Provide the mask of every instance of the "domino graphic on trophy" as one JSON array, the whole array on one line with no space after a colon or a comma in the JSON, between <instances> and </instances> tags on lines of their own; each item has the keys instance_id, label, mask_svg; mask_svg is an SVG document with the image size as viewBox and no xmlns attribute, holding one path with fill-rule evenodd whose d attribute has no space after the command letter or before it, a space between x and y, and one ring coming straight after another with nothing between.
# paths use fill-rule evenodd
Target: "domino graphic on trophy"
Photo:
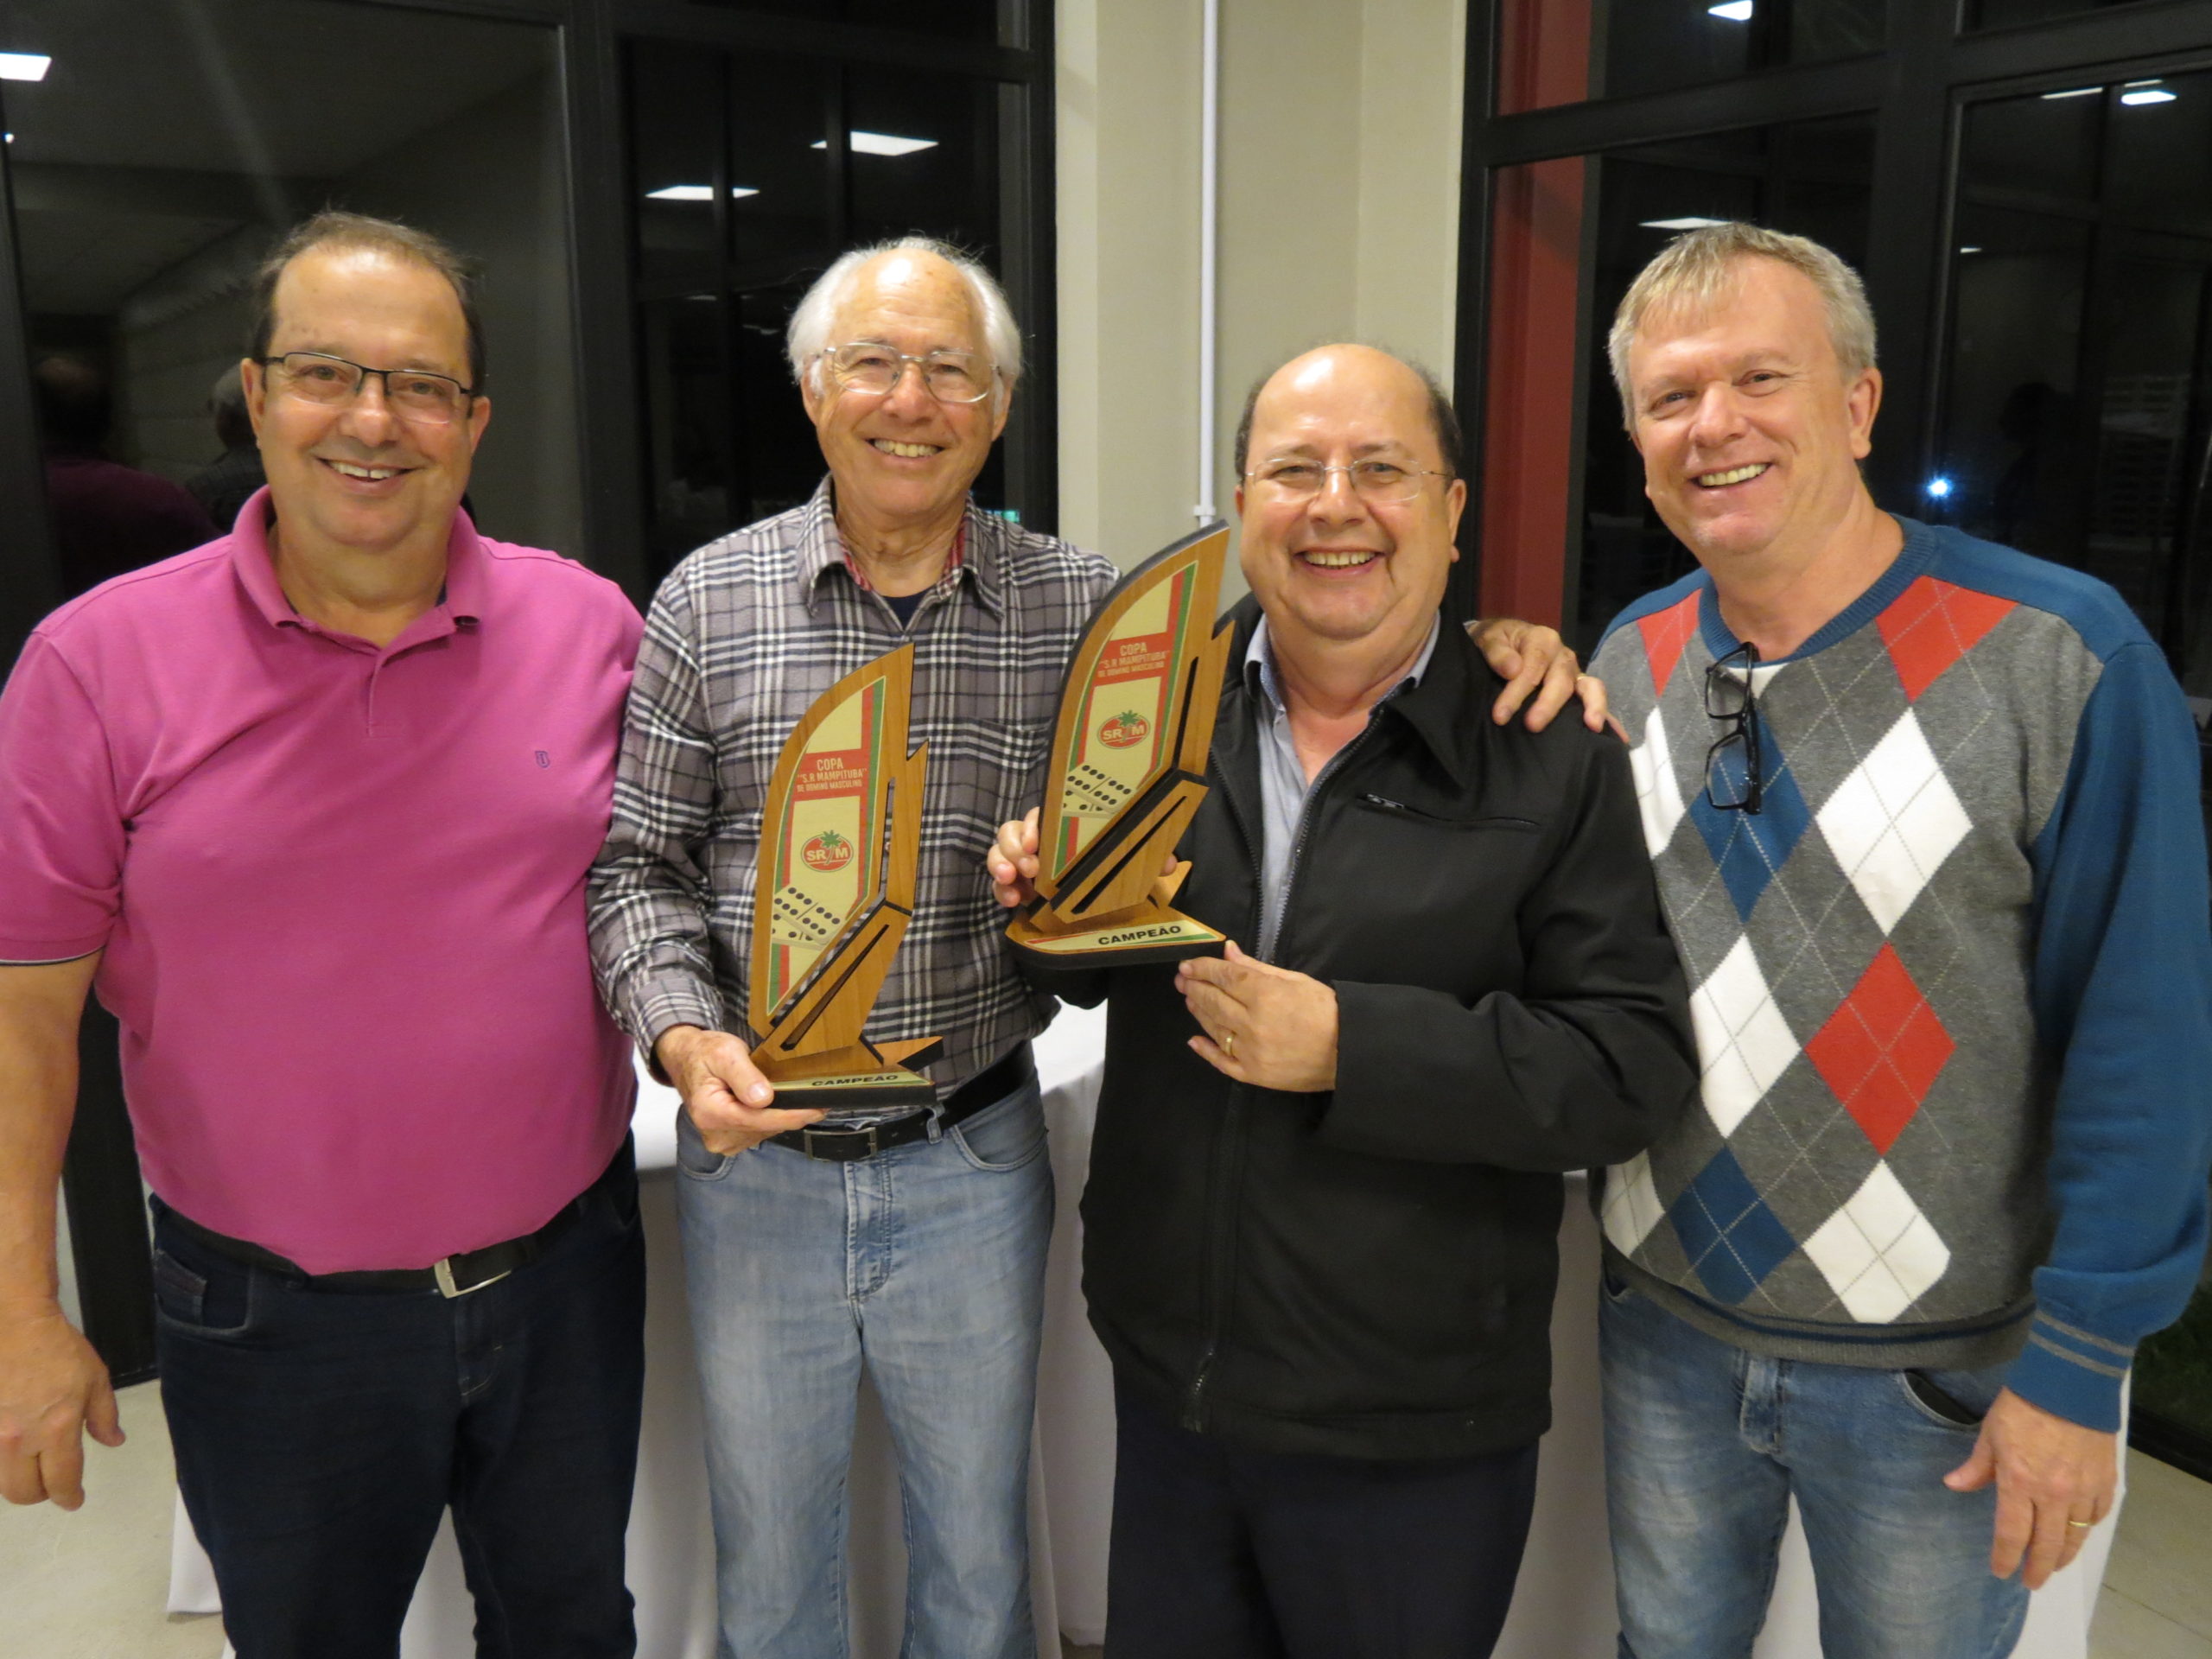
<instances>
[{"instance_id":1,"label":"domino graphic on trophy","mask_svg":"<svg viewBox=\"0 0 2212 1659\"><path fill-rule=\"evenodd\" d=\"M1228 525L1217 523L1158 553L1122 580L1101 603L1070 666L1061 696L1039 823L1038 899L1018 913L1006 931L1017 950L1053 963L1129 963L1176 959L1218 950L1223 935L1172 908L1172 901L1190 868L1187 860L1162 871L1205 796L1207 755L1231 645L1231 626L1212 630L1228 541Z\"/></svg>"},{"instance_id":2,"label":"domino graphic on trophy","mask_svg":"<svg viewBox=\"0 0 2212 1659\"><path fill-rule=\"evenodd\" d=\"M913 912L927 746L906 753L914 652L909 644L844 677L816 701L783 747L763 808L747 1010L754 1062L778 1092L778 1104L847 1113L932 1104L936 1089L915 1069L942 1052L941 1038L872 1043L861 1033Z\"/></svg>"}]
</instances>

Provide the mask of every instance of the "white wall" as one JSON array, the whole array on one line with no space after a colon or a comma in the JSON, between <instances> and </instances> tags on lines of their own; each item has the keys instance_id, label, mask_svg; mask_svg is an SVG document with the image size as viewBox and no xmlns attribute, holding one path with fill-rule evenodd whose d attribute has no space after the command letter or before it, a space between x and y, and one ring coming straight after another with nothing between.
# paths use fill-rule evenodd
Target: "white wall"
<instances>
[{"instance_id":1,"label":"white wall","mask_svg":"<svg viewBox=\"0 0 2212 1659\"><path fill-rule=\"evenodd\" d=\"M1214 495L1223 512L1231 512L1231 438L1249 385L1290 354L1343 338L1372 340L1421 360L1448 379L1453 344L1464 4L1452 0L1223 0L1219 339ZM1058 175L1061 532L1128 567L1195 525L1201 10L1199 0L1061 0L1058 13Z\"/></svg>"}]
</instances>

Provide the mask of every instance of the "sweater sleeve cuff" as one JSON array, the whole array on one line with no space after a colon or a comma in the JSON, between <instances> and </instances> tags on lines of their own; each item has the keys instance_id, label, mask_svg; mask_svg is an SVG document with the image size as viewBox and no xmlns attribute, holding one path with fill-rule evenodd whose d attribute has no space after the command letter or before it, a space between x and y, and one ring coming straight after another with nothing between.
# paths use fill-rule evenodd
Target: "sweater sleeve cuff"
<instances>
[{"instance_id":1,"label":"sweater sleeve cuff","mask_svg":"<svg viewBox=\"0 0 2212 1659\"><path fill-rule=\"evenodd\" d=\"M2031 1403L2083 1427L2106 1432L2117 1432L2121 1426L2120 1394L2133 1357L2133 1349L2094 1335L2039 1311L2032 1320L2024 1347L2008 1374L2007 1387Z\"/></svg>"}]
</instances>

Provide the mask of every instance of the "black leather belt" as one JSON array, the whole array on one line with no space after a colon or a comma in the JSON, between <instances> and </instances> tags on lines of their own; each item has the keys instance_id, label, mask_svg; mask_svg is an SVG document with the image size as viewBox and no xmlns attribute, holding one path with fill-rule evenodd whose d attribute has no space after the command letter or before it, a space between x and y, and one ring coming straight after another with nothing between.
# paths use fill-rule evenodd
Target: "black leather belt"
<instances>
[{"instance_id":1,"label":"black leather belt","mask_svg":"<svg viewBox=\"0 0 2212 1659\"><path fill-rule=\"evenodd\" d=\"M576 1217L594 1192L634 1173L634 1148L626 1134L621 1147L601 1178L537 1231L475 1250L460 1253L422 1268L352 1270L320 1274L308 1274L288 1259L256 1243L217 1233L162 1204L162 1214L181 1235L232 1262L282 1274L311 1289L346 1294L423 1292L435 1289L448 1299L461 1296L502 1279L543 1255Z\"/></svg>"},{"instance_id":2,"label":"black leather belt","mask_svg":"<svg viewBox=\"0 0 2212 1659\"><path fill-rule=\"evenodd\" d=\"M1025 1040L949 1095L933 1109L925 1109L887 1122L852 1128L818 1124L772 1136L766 1143L791 1148L817 1160L853 1162L928 1136L932 1120L948 1128L1007 1097L1037 1075L1030 1044Z\"/></svg>"}]
</instances>

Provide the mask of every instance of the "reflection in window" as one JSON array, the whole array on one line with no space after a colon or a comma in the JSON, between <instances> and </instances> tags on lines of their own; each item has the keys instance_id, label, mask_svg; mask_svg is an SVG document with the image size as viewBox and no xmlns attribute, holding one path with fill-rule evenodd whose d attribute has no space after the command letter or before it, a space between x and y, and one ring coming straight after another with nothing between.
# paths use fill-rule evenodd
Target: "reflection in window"
<instances>
[{"instance_id":1,"label":"reflection in window","mask_svg":"<svg viewBox=\"0 0 2212 1659\"><path fill-rule=\"evenodd\" d=\"M1493 300L1493 371L1484 534L1567 539L1567 589L1560 597L1570 639L1585 650L1624 604L1691 569L1693 559L1664 527L1644 497L1641 461L1625 433L1604 342L1612 314L1632 279L1675 233L1703 223L1738 218L1810 237L1862 268L1867 245L1873 133L1870 118L1859 116L1706 136L1507 171L1500 176L1497 243L1501 259ZM1547 498L1561 503L1557 526L1513 523ZM1549 413L1528 419L1528 380L1550 382ZM1577 339L1585 343L1579 385L1560 385L1559 369L1574 362ZM1516 283L1506 265L1517 260L1533 275ZM1582 182L1570 190L1564 169L1575 169Z\"/></svg>"},{"instance_id":2,"label":"reflection in window","mask_svg":"<svg viewBox=\"0 0 2212 1659\"><path fill-rule=\"evenodd\" d=\"M1965 20L1967 29L1974 29L2035 22L2125 6L2145 4L2149 0L1967 0Z\"/></svg>"},{"instance_id":3,"label":"reflection in window","mask_svg":"<svg viewBox=\"0 0 2212 1659\"><path fill-rule=\"evenodd\" d=\"M227 526L258 458L215 394L247 347L249 279L272 241L291 223L324 204L404 220L445 237L484 267L480 302L497 418L477 456L468 500L486 533L582 556L559 90L553 31L540 27L317 0L209 0L122 8L74 0L8 0L8 46L33 43L54 62L43 80L7 83L7 110L27 322L34 359L47 363L43 440L78 456L52 492L67 587L170 551L157 536L105 532L101 545L81 543L64 503L96 474L111 502L128 492L156 505L155 480L191 487L208 522Z\"/></svg>"},{"instance_id":4,"label":"reflection in window","mask_svg":"<svg viewBox=\"0 0 2212 1659\"><path fill-rule=\"evenodd\" d=\"M1973 105L1966 117L1955 222L1957 233L1942 427L1926 512L1993 539L2088 570L2116 587L2170 653L2192 695L2212 696L2212 629L2205 626L2206 475L2212 444L2212 76L2198 73L2069 89Z\"/></svg>"},{"instance_id":5,"label":"reflection in window","mask_svg":"<svg viewBox=\"0 0 2212 1659\"><path fill-rule=\"evenodd\" d=\"M649 555L656 576L703 542L804 501L819 484L824 466L784 354L791 312L812 281L845 247L917 232L951 240L1001 270L998 86L946 73L924 77L831 60L637 42L630 51L629 79L639 319L652 493ZM1002 505L1004 462L998 448L975 486L980 502Z\"/></svg>"},{"instance_id":6,"label":"reflection in window","mask_svg":"<svg viewBox=\"0 0 2212 1659\"><path fill-rule=\"evenodd\" d=\"M1500 10L1498 109L1503 114L1594 99L1662 92L1729 79L1757 69L1834 60L1880 49L1888 0L1505 0Z\"/></svg>"}]
</instances>

